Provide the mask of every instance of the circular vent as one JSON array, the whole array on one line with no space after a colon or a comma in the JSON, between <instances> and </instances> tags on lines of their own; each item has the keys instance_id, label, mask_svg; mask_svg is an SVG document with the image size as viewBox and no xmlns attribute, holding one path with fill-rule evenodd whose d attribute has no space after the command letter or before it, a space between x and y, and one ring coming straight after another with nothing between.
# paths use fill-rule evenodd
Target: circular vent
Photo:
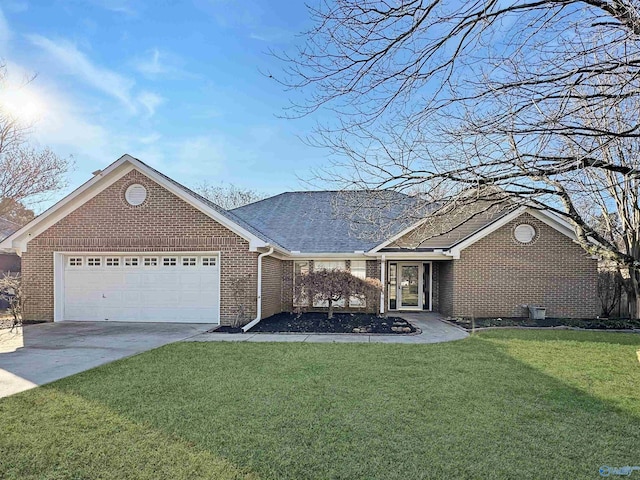
<instances>
[{"instance_id":1,"label":"circular vent","mask_svg":"<svg viewBox=\"0 0 640 480\"><path fill-rule=\"evenodd\" d=\"M147 196L147 190L143 185L139 184L131 184L127 189L125 193L125 198L128 203L133 206L137 206L142 204L146 200Z\"/></svg>"},{"instance_id":2,"label":"circular vent","mask_svg":"<svg viewBox=\"0 0 640 480\"><path fill-rule=\"evenodd\" d=\"M532 225L526 224L521 224L516 226L514 230L514 238L519 242L525 244L531 243L535 239L536 235L536 230Z\"/></svg>"}]
</instances>

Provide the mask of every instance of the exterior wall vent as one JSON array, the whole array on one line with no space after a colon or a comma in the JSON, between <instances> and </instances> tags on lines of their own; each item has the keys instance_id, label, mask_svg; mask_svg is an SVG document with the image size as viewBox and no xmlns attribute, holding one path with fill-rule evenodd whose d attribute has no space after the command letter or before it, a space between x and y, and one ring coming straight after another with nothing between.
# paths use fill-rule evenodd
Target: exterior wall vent
<instances>
[{"instance_id":1,"label":"exterior wall vent","mask_svg":"<svg viewBox=\"0 0 640 480\"><path fill-rule=\"evenodd\" d=\"M142 204L146 200L147 196L147 190L143 185L139 184L131 184L126 190L125 194L125 198L128 203L133 206L138 206Z\"/></svg>"},{"instance_id":2,"label":"exterior wall vent","mask_svg":"<svg viewBox=\"0 0 640 480\"><path fill-rule=\"evenodd\" d=\"M536 237L536 229L532 225L528 224L520 224L515 227L513 232L515 240L523 244L528 244L532 242Z\"/></svg>"}]
</instances>

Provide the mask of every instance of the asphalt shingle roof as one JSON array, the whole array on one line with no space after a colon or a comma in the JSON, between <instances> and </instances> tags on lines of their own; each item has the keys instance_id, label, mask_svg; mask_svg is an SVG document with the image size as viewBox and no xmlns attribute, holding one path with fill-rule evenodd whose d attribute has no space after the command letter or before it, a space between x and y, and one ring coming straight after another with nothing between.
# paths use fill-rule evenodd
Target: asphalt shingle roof
<instances>
[{"instance_id":1,"label":"asphalt shingle roof","mask_svg":"<svg viewBox=\"0 0 640 480\"><path fill-rule=\"evenodd\" d=\"M7 219L0 217L0 240L2 240L21 228L21 225Z\"/></svg>"},{"instance_id":2,"label":"asphalt shingle roof","mask_svg":"<svg viewBox=\"0 0 640 480\"><path fill-rule=\"evenodd\" d=\"M367 251L376 246L390 236L398 233L413 223L416 219L409 219L402 214L411 208L415 200L403 194L394 192L344 191L310 191L306 192L288 192L232 210L231 212L275 240L278 244L291 251L297 251L305 253L351 253L357 251Z\"/></svg>"},{"instance_id":3,"label":"asphalt shingle roof","mask_svg":"<svg viewBox=\"0 0 640 480\"><path fill-rule=\"evenodd\" d=\"M272 238L257 229L252 225L248 223L242 218L233 213L232 211L226 210L208 199L169 177L156 169L138 159L135 159L180 189L192 196L198 199L230 220L259 238L276 246L283 246L279 244Z\"/></svg>"}]
</instances>

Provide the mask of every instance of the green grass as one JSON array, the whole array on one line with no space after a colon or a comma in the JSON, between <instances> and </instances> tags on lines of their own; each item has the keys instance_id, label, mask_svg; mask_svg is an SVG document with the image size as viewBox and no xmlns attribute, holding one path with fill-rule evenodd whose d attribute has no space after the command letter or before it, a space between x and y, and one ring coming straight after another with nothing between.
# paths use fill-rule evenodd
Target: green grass
<instances>
[{"instance_id":1,"label":"green grass","mask_svg":"<svg viewBox=\"0 0 640 480\"><path fill-rule=\"evenodd\" d=\"M417 479L422 478L545 478L564 479L597 478L600 465L640 465L640 366L636 352L640 347L640 335L563 331L490 331L459 342L432 345L185 343L171 345L27 392L0 401L0 478L92 479L97 478Z\"/></svg>"}]
</instances>

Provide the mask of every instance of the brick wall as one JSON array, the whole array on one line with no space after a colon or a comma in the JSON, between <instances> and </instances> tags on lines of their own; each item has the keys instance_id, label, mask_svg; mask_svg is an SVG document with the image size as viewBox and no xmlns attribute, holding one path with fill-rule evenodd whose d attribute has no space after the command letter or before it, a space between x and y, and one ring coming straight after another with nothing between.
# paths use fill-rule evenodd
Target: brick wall
<instances>
[{"instance_id":1,"label":"brick wall","mask_svg":"<svg viewBox=\"0 0 640 480\"><path fill-rule=\"evenodd\" d=\"M592 317L598 313L597 296L597 261L593 259L574 242L529 214L524 214L461 252L461 258L453 261L453 315L458 316L527 316L527 311L521 305L540 305L547 308L547 316L558 317ZM522 222L532 224L539 234L532 244L519 244L513 237L513 228Z\"/></svg>"},{"instance_id":2,"label":"brick wall","mask_svg":"<svg viewBox=\"0 0 640 480\"><path fill-rule=\"evenodd\" d=\"M233 296L231 281L240 277L248 278L247 289L255 293L257 282L257 252L249 252L248 242L177 197L139 172L134 170L36 237L28 242L28 251L23 253L22 264L26 292L25 320L53 320L53 252L75 251L84 252L117 251L127 252L164 251L221 251L221 323L228 324L234 317L238 307L238 300ZM124 192L131 183L142 183L147 188L148 198L142 205L135 207L128 205L124 199ZM247 317L254 318L256 314L255 301L245 306Z\"/></svg>"},{"instance_id":3,"label":"brick wall","mask_svg":"<svg viewBox=\"0 0 640 480\"><path fill-rule=\"evenodd\" d=\"M434 261L431 264L432 271L431 273L432 277L432 281L431 286L432 290L431 295L432 299L432 311L439 311L439 305L440 287L439 276L440 262Z\"/></svg>"},{"instance_id":4,"label":"brick wall","mask_svg":"<svg viewBox=\"0 0 640 480\"><path fill-rule=\"evenodd\" d=\"M262 286L261 290L262 300L262 307L261 318L265 318L283 311L282 295L283 275L283 264L284 262L274 257L269 256L262 259Z\"/></svg>"},{"instance_id":5,"label":"brick wall","mask_svg":"<svg viewBox=\"0 0 640 480\"><path fill-rule=\"evenodd\" d=\"M443 314L449 316L453 314L453 291L454 293L453 282L453 261L439 261L433 263L438 265L437 269L438 273L437 277L438 289L438 311Z\"/></svg>"},{"instance_id":6,"label":"brick wall","mask_svg":"<svg viewBox=\"0 0 640 480\"><path fill-rule=\"evenodd\" d=\"M282 279L282 307L283 311L288 312L293 312L293 264L294 262L290 260L283 260L282 263L283 274Z\"/></svg>"}]
</instances>

